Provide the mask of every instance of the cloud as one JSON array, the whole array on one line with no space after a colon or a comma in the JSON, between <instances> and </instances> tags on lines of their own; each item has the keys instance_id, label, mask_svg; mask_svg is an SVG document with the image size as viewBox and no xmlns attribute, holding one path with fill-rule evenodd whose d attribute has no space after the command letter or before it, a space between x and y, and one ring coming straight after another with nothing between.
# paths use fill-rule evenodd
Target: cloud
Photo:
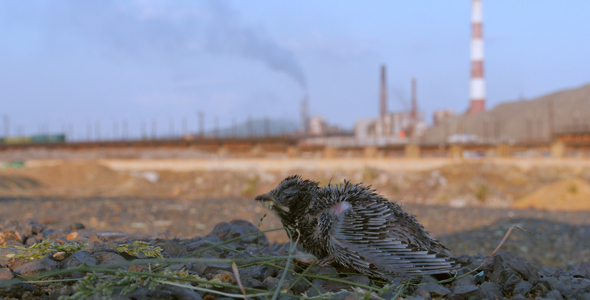
<instances>
[{"instance_id":1,"label":"cloud","mask_svg":"<svg viewBox=\"0 0 590 300\"><path fill-rule=\"evenodd\" d=\"M259 30L240 24L239 16L221 2L217 1L209 1L209 7L213 15L206 38L205 48L214 53L220 53L235 54L246 58L260 61L272 69L287 74L305 89L307 86L305 75L294 54L289 50L278 43L263 30Z\"/></svg>"},{"instance_id":2,"label":"cloud","mask_svg":"<svg viewBox=\"0 0 590 300\"><path fill-rule=\"evenodd\" d=\"M161 53L165 53L167 58L179 65L178 57L190 57L202 51L213 54L231 55L259 62L271 69L286 74L302 87L306 89L306 77L294 53L281 45L262 28L255 28L242 22L239 15L222 1L208 1L197 4L190 2L156 2L141 0L131 2L105 1L81 1L71 0L59 2L44 2L21 4L10 2L1 6L18 15L12 17L12 21L19 22L24 26L34 23L44 31L45 46L54 53L68 54L72 47L79 47L75 39L83 40L82 46L112 58L125 57L145 58L162 57Z\"/></svg>"}]
</instances>

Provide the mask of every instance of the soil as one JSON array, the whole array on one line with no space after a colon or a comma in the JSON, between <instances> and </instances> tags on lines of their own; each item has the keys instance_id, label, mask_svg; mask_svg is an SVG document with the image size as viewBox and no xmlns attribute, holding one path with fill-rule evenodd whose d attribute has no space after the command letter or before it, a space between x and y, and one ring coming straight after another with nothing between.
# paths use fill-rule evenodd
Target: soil
<instances>
[{"instance_id":1,"label":"soil","mask_svg":"<svg viewBox=\"0 0 590 300\"><path fill-rule=\"evenodd\" d=\"M513 208L530 208L556 210L578 211L583 210L590 211L590 184L585 180L578 178L573 178L569 179L564 179L557 182L546 185L513 204Z\"/></svg>"},{"instance_id":2,"label":"soil","mask_svg":"<svg viewBox=\"0 0 590 300\"><path fill-rule=\"evenodd\" d=\"M247 198L266 192L276 186L284 177L296 173L324 184L341 183L344 179L370 184L387 198L405 203L447 205L454 207L477 206L503 208L520 208L533 207L539 209L573 211L590 209L590 203L584 199L590 199L590 167L584 159L576 166L566 159L563 164L529 163L515 160L511 163L504 161L477 161L427 160L421 161L384 159L380 165L377 161L351 161L349 165L345 159L311 160L298 160L298 164L288 160L243 159L213 160L138 160L126 161L116 160L94 161L28 161L25 168L0 170L0 197L49 197L72 198L97 197L145 198L179 198L189 200L220 198Z\"/></svg>"}]
</instances>

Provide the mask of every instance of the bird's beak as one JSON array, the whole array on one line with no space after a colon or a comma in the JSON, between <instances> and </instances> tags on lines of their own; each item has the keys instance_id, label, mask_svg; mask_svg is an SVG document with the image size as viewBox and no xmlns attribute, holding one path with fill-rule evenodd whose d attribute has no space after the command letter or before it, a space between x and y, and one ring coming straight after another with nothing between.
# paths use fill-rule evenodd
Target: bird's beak
<instances>
[{"instance_id":1,"label":"bird's beak","mask_svg":"<svg viewBox=\"0 0 590 300\"><path fill-rule=\"evenodd\" d=\"M274 200L272 196L267 193L268 194L264 194L256 196L255 199L257 201L265 202L269 201L273 201Z\"/></svg>"}]
</instances>

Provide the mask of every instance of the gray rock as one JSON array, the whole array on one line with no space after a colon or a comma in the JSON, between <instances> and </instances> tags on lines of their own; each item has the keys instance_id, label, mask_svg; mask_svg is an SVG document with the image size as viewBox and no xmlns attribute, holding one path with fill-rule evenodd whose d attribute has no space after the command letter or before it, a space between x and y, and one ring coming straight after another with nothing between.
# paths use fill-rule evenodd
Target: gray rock
<instances>
[{"instance_id":1,"label":"gray rock","mask_svg":"<svg viewBox=\"0 0 590 300\"><path fill-rule=\"evenodd\" d=\"M216 237L214 237L216 241L211 241L208 239L203 239L186 245L186 251L189 253L193 253L197 252L210 255L216 257L218 257L222 250L219 250L222 248L214 247L215 245L213 244L218 244L223 242ZM209 249L205 251L204 252L205 249Z\"/></svg>"},{"instance_id":2,"label":"gray rock","mask_svg":"<svg viewBox=\"0 0 590 300\"><path fill-rule=\"evenodd\" d=\"M306 292L306 293L308 297L313 297L321 295L319 294L324 294L328 292L328 290L326 290L318 279L314 279L312 283L313 283L314 286L311 286Z\"/></svg>"},{"instance_id":3,"label":"gray rock","mask_svg":"<svg viewBox=\"0 0 590 300\"><path fill-rule=\"evenodd\" d=\"M69 229L73 231L75 231L85 229L85 227L82 223L76 222L75 222L69 226Z\"/></svg>"},{"instance_id":4,"label":"gray rock","mask_svg":"<svg viewBox=\"0 0 590 300\"><path fill-rule=\"evenodd\" d=\"M157 246L163 248L163 252L167 253L172 257L177 257L186 256L188 253L184 246L180 245L178 242L171 240L161 239L159 238L157 239L151 243L153 246Z\"/></svg>"},{"instance_id":5,"label":"gray rock","mask_svg":"<svg viewBox=\"0 0 590 300\"><path fill-rule=\"evenodd\" d=\"M469 297L477 295L478 291L479 291L479 287L472 285L470 286L458 286L452 287L451 292L448 296L449 299L468 299Z\"/></svg>"},{"instance_id":6,"label":"gray rock","mask_svg":"<svg viewBox=\"0 0 590 300\"><path fill-rule=\"evenodd\" d=\"M234 220L230 222L222 222L217 224L209 235L217 236L220 239L224 241L243 236L253 233L259 232L258 228L251 223L247 221L241 220ZM266 235L262 234L256 234L237 240L238 243L249 244L255 244L268 245L269 243Z\"/></svg>"},{"instance_id":7,"label":"gray rock","mask_svg":"<svg viewBox=\"0 0 590 300\"><path fill-rule=\"evenodd\" d=\"M452 286L462 286L471 285L475 285L474 275L467 275L463 277L457 279L452 282Z\"/></svg>"},{"instance_id":8,"label":"gray rock","mask_svg":"<svg viewBox=\"0 0 590 300\"><path fill-rule=\"evenodd\" d=\"M241 282L244 287L249 288L264 288L265 286L262 282L258 280L248 276L243 276L245 277L240 277Z\"/></svg>"},{"instance_id":9,"label":"gray rock","mask_svg":"<svg viewBox=\"0 0 590 300\"><path fill-rule=\"evenodd\" d=\"M494 257L494 268L492 273L490 276L490 281L502 285L504 285L509 278L517 274L517 272L512 269L500 254Z\"/></svg>"},{"instance_id":10,"label":"gray rock","mask_svg":"<svg viewBox=\"0 0 590 300\"><path fill-rule=\"evenodd\" d=\"M8 248L0 248L0 267L7 267L9 260L12 259L6 256L17 253L13 250Z\"/></svg>"},{"instance_id":11,"label":"gray rock","mask_svg":"<svg viewBox=\"0 0 590 300\"><path fill-rule=\"evenodd\" d=\"M93 249L100 248L98 249L104 248L108 248L108 247L105 241L103 240L95 234L91 235L90 235L88 239L88 244L87 249Z\"/></svg>"},{"instance_id":12,"label":"gray rock","mask_svg":"<svg viewBox=\"0 0 590 300\"><path fill-rule=\"evenodd\" d=\"M525 296L521 295L515 295L510 298L508 299L511 300L526 300L527 298Z\"/></svg>"},{"instance_id":13,"label":"gray rock","mask_svg":"<svg viewBox=\"0 0 590 300\"><path fill-rule=\"evenodd\" d=\"M438 297L445 296L451 293L451 290L442 286L438 284L432 283L427 283L429 284L420 285L414 293L414 295L422 295L422 291L426 293L431 297Z\"/></svg>"},{"instance_id":14,"label":"gray rock","mask_svg":"<svg viewBox=\"0 0 590 300\"><path fill-rule=\"evenodd\" d=\"M530 292L533 286L532 284L526 281L522 280L521 281L517 283L512 292L513 292L514 295L525 295Z\"/></svg>"},{"instance_id":15,"label":"gray rock","mask_svg":"<svg viewBox=\"0 0 590 300\"><path fill-rule=\"evenodd\" d=\"M574 276L581 277L588 279L590 279L590 262L582 262L578 264L575 270Z\"/></svg>"},{"instance_id":16,"label":"gray rock","mask_svg":"<svg viewBox=\"0 0 590 300\"><path fill-rule=\"evenodd\" d=\"M270 275L265 276L265 273L268 272L269 267L260 265L256 265L244 268L240 268L239 271L240 275L241 275L254 278L259 280L263 280L265 278Z\"/></svg>"},{"instance_id":17,"label":"gray rock","mask_svg":"<svg viewBox=\"0 0 590 300\"><path fill-rule=\"evenodd\" d=\"M147 298L150 291L149 292L149 288L145 287L138 287L133 291L126 294L124 295L132 299L145 299Z\"/></svg>"},{"instance_id":18,"label":"gray rock","mask_svg":"<svg viewBox=\"0 0 590 300\"><path fill-rule=\"evenodd\" d=\"M420 284L427 284L431 283L438 284L438 281L434 278L431 276L423 276L421 279Z\"/></svg>"},{"instance_id":19,"label":"gray rock","mask_svg":"<svg viewBox=\"0 0 590 300\"><path fill-rule=\"evenodd\" d=\"M339 277L338 272L335 267L329 266L315 266L308 272L311 274L321 275L325 277L333 278L337 278Z\"/></svg>"},{"instance_id":20,"label":"gray rock","mask_svg":"<svg viewBox=\"0 0 590 300\"><path fill-rule=\"evenodd\" d=\"M409 298L404 298L404 300L427 300L427 299L429 300L430 298L425 297L421 295L416 295L418 296L414 296Z\"/></svg>"},{"instance_id":21,"label":"gray rock","mask_svg":"<svg viewBox=\"0 0 590 300\"><path fill-rule=\"evenodd\" d=\"M5 268L0 268L0 280L9 280L13 278L15 278L10 270L11 269Z\"/></svg>"},{"instance_id":22,"label":"gray rock","mask_svg":"<svg viewBox=\"0 0 590 300\"><path fill-rule=\"evenodd\" d=\"M344 280L360 284L368 285L370 284L370 280L369 277L361 275L354 275L356 276L351 276L343 278L340 279Z\"/></svg>"},{"instance_id":23,"label":"gray rock","mask_svg":"<svg viewBox=\"0 0 590 300\"><path fill-rule=\"evenodd\" d=\"M46 226L41 224L38 222L34 220L28 220L23 226L23 230L28 233L34 235L35 235L42 232L46 227Z\"/></svg>"},{"instance_id":24,"label":"gray rock","mask_svg":"<svg viewBox=\"0 0 590 300\"><path fill-rule=\"evenodd\" d=\"M72 268L77 267L84 263L89 266L94 266L97 264L97 260L89 253L85 251L81 250L80 250L71 254L71 255L61 262L61 267L64 268Z\"/></svg>"},{"instance_id":25,"label":"gray rock","mask_svg":"<svg viewBox=\"0 0 590 300\"><path fill-rule=\"evenodd\" d=\"M500 251L494 258L494 270L490 278L491 281L502 285L514 274L519 274L520 277L532 283L536 283L539 278L539 274L537 270L533 265L517 255L509 252Z\"/></svg>"},{"instance_id":26,"label":"gray rock","mask_svg":"<svg viewBox=\"0 0 590 300\"><path fill-rule=\"evenodd\" d=\"M100 264L106 265L111 264L115 264L122 263L127 261L125 258L118 254L110 252L97 252L92 255L98 262ZM121 266L121 268L128 269L128 266Z\"/></svg>"},{"instance_id":27,"label":"gray rock","mask_svg":"<svg viewBox=\"0 0 590 300\"><path fill-rule=\"evenodd\" d=\"M240 252L231 252L225 257L229 258L234 259L236 260L236 264L237 266L241 266L250 263L245 260L253 257L253 255L252 254L246 251L242 251Z\"/></svg>"},{"instance_id":28,"label":"gray rock","mask_svg":"<svg viewBox=\"0 0 590 300\"><path fill-rule=\"evenodd\" d=\"M25 245L29 247L40 242L35 236L30 236L26 237Z\"/></svg>"},{"instance_id":29,"label":"gray rock","mask_svg":"<svg viewBox=\"0 0 590 300\"><path fill-rule=\"evenodd\" d=\"M176 297L176 299L183 300L202 300L202 297L197 293L193 290L188 288L184 288L176 286L166 286L165 289L172 292L172 295Z\"/></svg>"},{"instance_id":30,"label":"gray rock","mask_svg":"<svg viewBox=\"0 0 590 300\"><path fill-rule=\"evenodd\" d=\"M44 258L32 261L21 266L15 269L14 268L14 272L23 276L30 277L46 271L51 271L57 268L58 263L54 261L47 257Z\"/></svg>"},{"instance_id":31,"label":"gray rock","mask_svg":"<svg viewBox=\"0 0 590 300\"><path fill-rule=\"evenodd\" d=\"M346 289L350 289L351 285L346 283L333 281L331 280L314 279L312 283L317 286L323 287L326 291L331 292L337 292ZM367 284L371 281L365 276L353 276L339 279L363 284Z\"/></svg>"},{"instance_id":32,"label":"gray rock","mask_svg":"<svg viewBox=\"0 0 590 300\"><path fill-rule=\"evenodd\" d=\"M13 270L14 270L19 267L30 262L28 259L22 258L10 258L6 263L6 265L5 266Z\"/></svg>"},{"instance_id":33,"label":"gray rock","mask_svg":"<svg viewBox=\"0 0 590 300\"><path fill-rule=\"evenodd\" d=\"M201 262L199 262L191 264L193 266L188 269L201 275L204 275L206 270L207 270L207 266L206 264Z\"/></svg>"},{"instance_id":34,"label":"gray rock","mask_svg":"<svg viewBox=\"0 0 590 300\"><path fill-rule=\"evenodd\" d=\"M547 278L542 278L537 282L541 284L542 284L549 290L553 289L557 286L559 285L559 281L557 278L551 277L545 277Z\"/></svg>"},{"instance_id":35,"label":"gray rock","mask_svg":"<svg viewBox=\"0 0 590 300\"><path fill-rule=\"evenodd\" d=\"M354 294L350 292L347 292L343 291L338 293L333 296L333 299L338 300L358 300L358 297Z\"/></svg>"},{"instance_id":36,"label":"gray rock","mask_svg":"<svg viewBox=\"0 0 590 300\"><path fill-rule=\"evenodd\" d=\"M576 295L576 300L590 300L590 293L581 293Z\"/></svg>"},{"instance_id":37,"label":"gray rock","mask_svg":"<svg viewBox=\"0 0 590 300\"><path fill-rule=\"evenodd\" d=\"M538 283L532 288L530 292L533 296L537 296L541 297L545 295L548 291L547 287L543 284L542 283Z\"/></svg>"},{"instance_id":38,"label":"gray rock","mask_svg":"<svg viewBox=\"0 0 590 300\"><path fill-rule=\"evenodd\" d=\"M522 281L522 278L517 274L513 274L512 276L507 279L503 286L503 289L508 292L512 292L518 283Z\"/></svg>"},{"instance_id":39,"label":"gray rock","mask_svg":"<svg viewBox=\"0 0 590 300\"><path fill-rule=\"evenodd\" d=\"M480 284L479 290L477 294L477 297L481 299L503 299L503 295L502 288L499 284L492 282L484 282L481 286Z\"/></svg>"},{"instance_id":40,"label":"gray rock","mask_svg":"<svg viewBox=\"0 0 590 300\"><path fill-rule=\"evenodd\" d=\"M266 290L274 290L278 285L279 281L280 280L275 277L266 277L263 281L264 286Z\"/></svg>"},{"instance_id":41,"label":"gray rock","mask_svg":"<svg viewBox=\"0 0 590 300\"><path fill-rule=\"evenodd\" d=\"M564 299L559 291L555 290L552 290L548 292L544 297L549 299L558 300L562 300Z\"/></svg>"},{"instance_id":42,"label":"gray rock","mask_svg":"<svg viewBox=\"0 0 590 300\"><path fill-rule=\"evenodd\" d=\"M232 269L231 265L227 263L215 262L208 262L206 263L205 264L206 268L203 274L214 273L220 270L227 271L233 270Z\"/></svg>"},{"instance_id":43,"label":"gray rock","mask_svg":"<svg viewBox=\"0 0 590 300\"><path fill-rule=\"evenodd\" d=\"M19 233L17 231L13 230L6 230L1 232L0 233L0 246L10 245L11 243L9 242L16 242L16 244L18 244L22 245L23 241L23 239Z\"/></svg>"},{"instance_id":44,"label":"gray rock","mask_svg":"<svg viewBox=\"0 0 590 300\"><path fill-rule=\"evenodd\" d=\"M42 236L43 239L47 239L54 240L64 235L62 232L62 231L54 229L46 229L41 232Z\"/></svg>"}]
</instances>

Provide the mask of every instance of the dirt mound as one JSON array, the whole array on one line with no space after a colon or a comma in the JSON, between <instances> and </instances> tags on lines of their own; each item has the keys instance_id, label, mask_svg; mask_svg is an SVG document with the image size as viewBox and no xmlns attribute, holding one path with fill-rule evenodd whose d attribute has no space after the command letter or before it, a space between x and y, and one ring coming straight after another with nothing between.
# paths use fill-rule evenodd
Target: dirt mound
<instances>
[{"instance_id":1,"label":"dirt mound","mask_svg":"<svg viewBox=\"0 0 590 300\"><path fill-rule=\"evenodd\" d=\"M33 195L44 196L62 196L66 197L95 196L130 196L139 193L151 184L145 179L135 177L123 172L118 172L97 163L81 162L65 162L57 165L8 170L3 171L0 177L0 195L9 196L29 196Z\"/></svg>"},{"instance_id":2,"label":"dirt mound","mask_svg":"<svg viewBox=\"0 0 590 300\"><path fill-rule=\"evenodd\" d=\"M532 208L550 210L573 211L590 210L590 184L584 180L579 178L573 178L569 179L564 179L544 186L532 193L526 196L512 205L513 208Z\"/></svg>"}]
</instances>

